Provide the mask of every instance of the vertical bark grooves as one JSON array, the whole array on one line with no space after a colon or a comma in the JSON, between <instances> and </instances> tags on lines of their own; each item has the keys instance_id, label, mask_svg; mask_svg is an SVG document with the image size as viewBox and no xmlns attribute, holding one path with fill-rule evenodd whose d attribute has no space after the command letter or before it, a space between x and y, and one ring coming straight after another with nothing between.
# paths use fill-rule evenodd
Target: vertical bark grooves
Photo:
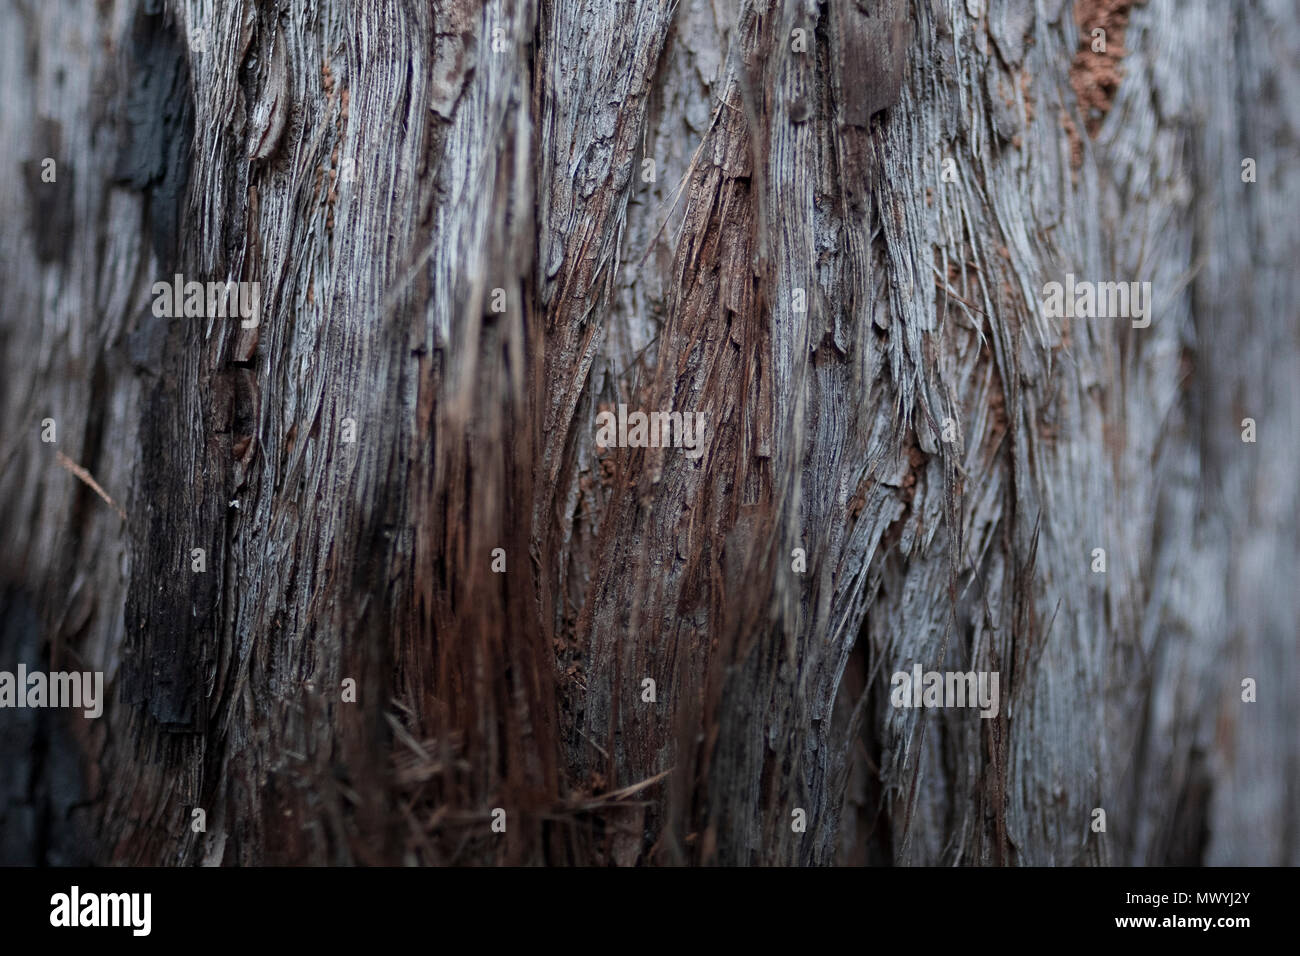
<instances>
[{"instance_id":1,"label":"vertical bark grooves","mask_svg":"<svg viewBox=\"0 0 1300 956\"><path fill-rule=\"evenodd\" d=\"M4 710L3 860L69 862L82 832L96 862L194 865L286 863L1031 864L1297 863L1297 630L1298 322L1295 109L1300 14L1285 0L1005 0L745 0L733 6L699 0L261 4L246 0L67 0L0 11L0 138L18 187L0 196L0 349L6 374L0 396L0 664L103 670L109 697L100 720ZM998 672L999 714L894 707L890 676L913 669ZM1152 283L1152 323L1047 316L1043 288L1070 273L1080 280ZM155 315L153 284L182 280L260 283L261 324ZM619 410L704 415L704 449L599 446L598 415Z\"/></svg>"}]
</instances>

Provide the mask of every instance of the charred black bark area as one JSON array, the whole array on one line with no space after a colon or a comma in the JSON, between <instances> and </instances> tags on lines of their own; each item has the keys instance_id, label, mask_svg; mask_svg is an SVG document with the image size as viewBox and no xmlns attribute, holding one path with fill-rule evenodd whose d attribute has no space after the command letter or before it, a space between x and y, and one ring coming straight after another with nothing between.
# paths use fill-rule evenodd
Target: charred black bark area
<instances>
[{"instance_id":1,"label":"charred black bark area","mask_svg":"<svg viewBox=\"0 0 1300 956\"><path fill-rule=\"evenodd\" d=\"M122 123L120 148L115 174L117 182L146 194L150 239L159 263L168 268L179 255L179 239L189 177L194 128L194 110L184 38L177 35L175 23L161 0L141 0L132 30L129 57L124 73L128 83L119 113Z\"/></svg>"},{"instance_id":2,"label":"charred black bark area","mask_svg":"<svg viewBox=\"0 0 1300 956\"><path fill-rule=\"evenodd\" d=\"M222 487L204 488L212 475L195 471L195 462L182 453L190 438L184 418L186 407L178 400L181 386L174 375L164 375L149 393L137 436L142 454L134 503L137 525L132 528L134 557L149 576L134 578L125 607L126 637L123 649L123 700L143 707L166 731L202 732L205 715L199 677L221 617L224 523L217 503ZM174 347L165 359L179 369L182 334L173 332Z\"/></svg>"},{"instance_id":3,"label":"charred black bark area","mask_svg":"<svg viewBox=\"0 0 1300 956\"><path fill-rule=\"evenodd\" d=\"M209 473L205 442L195 448L184 397L193 387L196 352L201 349L200 333L192 323L150 315L140 320L131 343L132 359L158 373L150 385L136 435L141 451L132 530L135 559L145 574L134 577L125 607L126 641L123 650L123 700L142 707L168 732L201 732L205 717L199 678L220 614L223 541L221 511L216 505L222 475ZM115 180L144 194L149 238L164 279L180 264L182 231L194 130L189 71L183 39L161 0L141 0L133 24L126 76L129 82L120 111L123 124ZM229 436L235 412L234 394L215 394L212 410L196 431ZM199 560L206 570L193 570Z\"/></svg>"}]
</instances>

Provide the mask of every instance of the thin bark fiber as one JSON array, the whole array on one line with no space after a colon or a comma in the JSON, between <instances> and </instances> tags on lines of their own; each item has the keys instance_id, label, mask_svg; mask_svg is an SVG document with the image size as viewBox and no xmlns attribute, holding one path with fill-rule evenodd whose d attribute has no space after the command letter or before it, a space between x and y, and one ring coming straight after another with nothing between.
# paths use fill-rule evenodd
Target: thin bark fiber
<instances>
[{"instance_id":1,"label":"thin bark fiber","mask_svg":"<svg viewBox=\"0 0 1300 956\"><path fill-rule=\"evenodd\" d=\"M98 721L51 711L0 711L0 860L153 864L1025 864L1300 863L1300 632L1298 196L1300 13L1293 0L638 0L265 0L14 0L0 8L0 140L11 187L0 196L0 526L0 665L104 671L109 701ZM1000 713L894 708L889 676L913 667L1000 673ZM1086 280L1150 281L1153 321L1045 318L1039 290L1069 273ZM154 317L150 287L173 277L261 283L261 323ZM597 446L596 414L619 406L706 415L705 451Z\"/></svg>"}]
</instances>

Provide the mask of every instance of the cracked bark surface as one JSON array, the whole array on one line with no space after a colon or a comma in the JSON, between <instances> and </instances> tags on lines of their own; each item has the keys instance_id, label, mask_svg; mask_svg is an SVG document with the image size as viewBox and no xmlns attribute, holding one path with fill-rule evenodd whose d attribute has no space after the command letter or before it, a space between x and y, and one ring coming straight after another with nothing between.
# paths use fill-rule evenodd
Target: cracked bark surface
<instances>
[{"instance_id":1,"label":"cracked bark surface","mask_svg":"<svg viewBox=\"0 0 1300 956\"><path fill-rule=\"evenodd\" d=\"M99 721L1 710L0 846L6 861L161 863L1061 864L1300 863L1298 657L1300 322L1295 283L1300 15L1288 0L1032 0L711 0L255 3L248 0L17 1L0 9L0 147L14 187L0 195L0 422L0 664L104 670L110 699ZM999 716L890 706L890 674L912 668L1000 672ZM1045 318L1039 290L1065 276L1153 283L1153 322ZM150 289L174 276L261 283L262 324L154 317ZM706 414L707 450L597 447L595 415L616 405ZM57 451L89 472L127 518L54 460ZM1112 32L1106 57L1091 53L1093 27ZM1241 702L1241 678L1259 681L1258 703ZM207 572L190 572L190 549L206 550ZM1092 549L1106 549L1107 573L1090 572Z\"/></svg>"}]
</instances>

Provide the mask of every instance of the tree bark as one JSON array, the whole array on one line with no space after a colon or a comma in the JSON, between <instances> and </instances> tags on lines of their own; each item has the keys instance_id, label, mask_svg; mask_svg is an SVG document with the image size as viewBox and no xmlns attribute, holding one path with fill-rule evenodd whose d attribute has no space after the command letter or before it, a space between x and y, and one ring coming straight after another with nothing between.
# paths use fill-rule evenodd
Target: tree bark
<instances>
[{"instance_id":1,"label":"tree bark","mask_svg":"<svg viewBox=\"0 0 1300 956\"><path fill-rule=\"evenodd\" d=\"M1300 864L1299 590L1300 311L1297 306L1300 11L1291 0L762 0L320 1L16 0L0 9L0 137L13 183L2 204L0 666L105 672L104 716L1 710L0 855L7 862L166 864ZM999 713L893 706L890 677L913 668L999 674ZM260 284L260 322L155 315L153 286L176 277ZM705 415L704 449L599 446L596 416L619 408ZM1151 323L1046 314L1047 283L1150 282Z\"/></svg>"}]
</instances>

